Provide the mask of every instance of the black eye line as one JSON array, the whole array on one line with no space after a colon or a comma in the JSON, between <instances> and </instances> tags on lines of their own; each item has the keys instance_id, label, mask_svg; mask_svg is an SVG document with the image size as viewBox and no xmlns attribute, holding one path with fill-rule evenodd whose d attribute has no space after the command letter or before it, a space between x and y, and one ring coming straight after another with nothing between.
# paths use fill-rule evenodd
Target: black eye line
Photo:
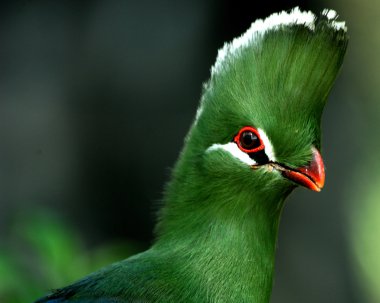
<instances>
[{"instance_id":1,"label":"black eye line","mask_svg":"<svg viewBox=\"0 0 380 303\"><path fill-rule=\"evenodd\" d=\"M248 153L249 157L255 161L258 165L262 165L267 164L270 162L268 157L265 152L265 149L259 151L251 153Z\"/></svg>"}]
</instances>

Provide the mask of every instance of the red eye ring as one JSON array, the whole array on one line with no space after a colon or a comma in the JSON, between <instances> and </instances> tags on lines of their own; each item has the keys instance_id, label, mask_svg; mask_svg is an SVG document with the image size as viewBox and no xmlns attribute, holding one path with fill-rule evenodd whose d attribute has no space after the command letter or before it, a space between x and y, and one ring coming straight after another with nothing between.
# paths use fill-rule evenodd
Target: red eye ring
<instances>
[{"instance_id":1,"label":"red eye ring","mask_svg":"<svg viewBox=\"0 0 380 303\"><path fill-rule=\"evenodd\" d=\"M258 130L250 126L246 126L242 128L241 128L237 135L234 137L234 141L238 146L241 151L248 153L254 153L263 150L265 147L263 142L260 137ZM243 134L246 133L250 133L256 137L258 141L258 145L257 143L253 145L253 148L247 148L242 145L244 145L243 140Z\"/></svg>"}]
</instances>

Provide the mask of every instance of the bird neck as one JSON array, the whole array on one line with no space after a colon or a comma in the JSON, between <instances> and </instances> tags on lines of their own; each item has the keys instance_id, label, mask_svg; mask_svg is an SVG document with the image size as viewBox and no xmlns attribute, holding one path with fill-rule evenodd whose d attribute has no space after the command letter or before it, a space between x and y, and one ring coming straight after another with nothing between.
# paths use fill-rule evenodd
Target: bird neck
<instances>
[{"instance_id":1,"label":"bird neck","mask_svg":"<svg viewBox=\"0 0 380 303\"><path fill-rule=\"evenodd\" d=\"M186 278L193 281L198 281L197 289L202 289L201 285L205 287L208 295L217 298L221 301L238 302L255 302L260 303L269 302L271 292L278 227L284 199L289 193L277 193L273 190L269 192L237 188L218 188L218 182L210 182L209 178L203 175L192 168L187 169L180 163L174 174L174 178L168 187L163 208L156 228L157 240L153 248L164 251L170 255L171 260L178 260L178 268L185 266Z\"/></svg>"}]
</instances>

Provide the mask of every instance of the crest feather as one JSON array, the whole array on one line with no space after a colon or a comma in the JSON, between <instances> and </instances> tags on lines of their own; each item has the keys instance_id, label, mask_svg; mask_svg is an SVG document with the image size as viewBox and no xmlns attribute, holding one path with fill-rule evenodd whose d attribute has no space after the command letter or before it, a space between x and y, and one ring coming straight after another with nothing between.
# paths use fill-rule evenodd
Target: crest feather
<instances>
[{"instance_id":1,"label":"crest feather","mask_svg":"<svg viewBox=\"0 0 380 303\"><path fill-rule=\"evenodd\" d=\"M284 11L277 13L275 13L264 19L258 19L252 23L249 29L245 33L229 42L224 44L224 46L219 50L215 64L211 67L211 75L217 74L221 69L221 67L228 56L232 55L240 49L256 43L259 44L261 39L271 30L275 30L282 27L296 25L301 25L314 31L318 17L310 11L301 11L298 7L294 7L290 12ZM347 28L344 21L335 21L338 17L336 11L329 9L324 9L319 17L328 19L327 25L332 29L336 31L342 31L347 32Z\"/></svg>"},{"instance_id":2,"label":"crest feather","mask_svg":"<svg viewBox=\"0 0 380 303\"><path fill-rule=\"evenodd\" d=\"M248 125L263 129L272 143L278 160L296 165L305 164L310 156L310 145L320 148L320 120L328 95L341 67L348 42L347 29L345 23L337 20L337 12L325 9L318 15L308 12L301 12L298 7L290 11L273 14L264 20L258 20L253 23L246 33L223 46L219 51L215 65L211 68L211 78L204 86L202 98L195 122L198 131L205 137L210 137L210 142L202 141L207 143L207 147L216 142L227 142L242 127ZM222 128L224 137L215 138Z\"/></svg>"}]
</instances>

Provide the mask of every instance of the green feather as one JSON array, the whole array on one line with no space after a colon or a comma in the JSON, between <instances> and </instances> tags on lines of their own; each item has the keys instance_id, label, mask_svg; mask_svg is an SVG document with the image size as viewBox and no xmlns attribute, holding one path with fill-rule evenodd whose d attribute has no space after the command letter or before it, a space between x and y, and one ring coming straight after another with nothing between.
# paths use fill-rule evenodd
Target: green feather
<instances>
[{"instance_id":1,"label":"green feather","mask_svg":"<svg viewBox=\"0 0 380 303\"><path fill-rule=\"evenodd\" d=\"M284 177L276 170L264 165L254 169L220 146L228 145L241 128L248 125L263 130L273 148L272 152L277 162L295 168L311 162L312 146L320 147L320 120L326 99L341 66L348 40L344 23L337 21L334 11L324 11L319 17L295 9L289 13L275 14L263 21L257 20L246 34L223 47L211 72L211 78L205 85L197 116L186 139L184 147L165 192L163 205L156 228L156 241L149 250L96 272L68 287L58 290L40 302L249 302L263 303L269 301L271 291L276 242L281 212L286 198L296 185Z\"/></svg>"}]
</instances>

